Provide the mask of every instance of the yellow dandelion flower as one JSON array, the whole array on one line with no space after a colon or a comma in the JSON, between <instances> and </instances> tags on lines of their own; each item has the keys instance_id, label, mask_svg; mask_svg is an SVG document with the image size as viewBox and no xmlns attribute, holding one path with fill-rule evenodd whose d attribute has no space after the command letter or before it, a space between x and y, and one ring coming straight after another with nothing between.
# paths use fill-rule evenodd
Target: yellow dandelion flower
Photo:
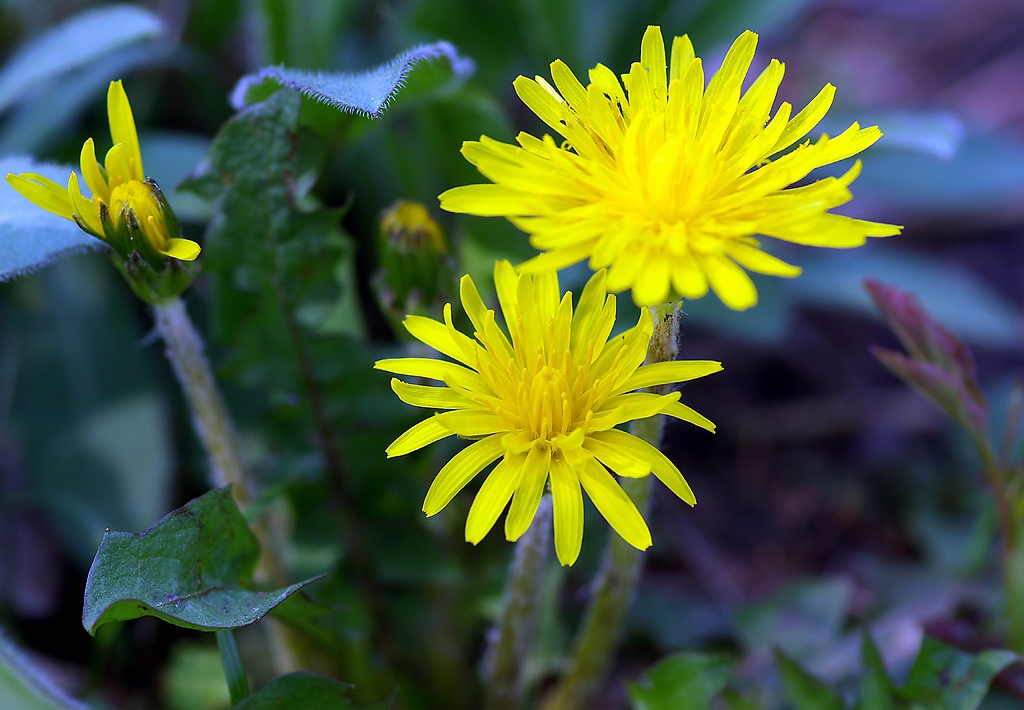
<instances>
[{"instance_id":1,"label":"yellow dandelion flower","mask_svg":"<svg viewBox=\"0 0 1024 710\"><path fill-rule=\"evenodd\" d=\"M93 141L90 137L83 146L80 158L82 178L93 196L87 198L82 194L77 173L71 173L66 189L37 173L7 174L7 181L16 190L39 207L77 223L83 230L110 244L124 257L136 251L159 264L157 255L192 262L198 255L201 247L193 241L179 237L178 223L158 186L153 180L145 176L135 122L127 96L120 81L112 81L108 90L107 103L111 137L114 145L107 153L103 166L97 160Z\"/></svg>"},{"instance_id":2,"label":"yellow dandelion flower","mask_svg":"<svg viewBox=\"0 0 1024 710\"><path fill-rule=\"evenodd\" d=\"M649 309L643 309L637 326L609 340L615 317L615 297L607 294L605 271L599 271L587 282L574 311L571 292L562 296L555 272L517 275L509 261L495 266L495 284L508 335L497 324L494 311L486 308L470 276L461 278L461 301L475 330L475 340L453 327L451 303L444 307L444 322L408 315L404 325L413 336L456 362L416 357L380 360L375 368L400 375L443 381L444 386L425 386L392 379L392 389L407 404L441 411L400 435L387 450L388 457L404 455L453 434L476 440L456 455L437 473L422 506L428 517L437 513L482 470L500 458L478 491L466 520L466 539L475 545L487 535L511 498L511 506L505 520L505 538L515 542L530 526L549 480L552 497L556 553L563 566L576 562L583 538L583 489L619 536L638 549L650 547L651 537L644 518L608 471L631 478L653 474L680 498L693 506L694 494L675 465L660 450L615 426L662 413L713 431L714 424L679 401L679 392L661 395L634 390L702 377L721 369L721 363L710 361L679 361L642 365L654 327Z\"/></svg>"},{"instance_id":3,"label":"yellow dandelion flower","mask_svg":"<svg viewBox=\"0 0 1024 710\"><path fill-rule=\"evenodd\" d=\"M461 152L492 184L455 187L439 196L442 209L481 216L505 216L530 235L532 245L545 252L521 266L529 272L563 268L588 258L591 269L610 267L607 284L612 293L630 288L637 305L667 302L672 291L685 298L701 298L710 287L727 306L740 311L756 304L757 292L745 270L790 278L801 270L761 250L755 234L810 246L848 248L863 244L866 238L896 235L901 227L832 214L830 210L851 200L849 187L862 168L858 162L840 177L828 177L790 188L814 170L860 153L883 135L877 127L861 128L856 122L839 135L796 144L826 115L836 91L830 83L796 116L789 102L770 116L785 66L774 59L745 92L741 92L759 37L748 30L736 40L705 88L704 68L687 36L675 38L668 63L660 28L651 26L643 36L640 58L621 79L600 63L590 73L586 87L561 60L550 64L554 87L543 78L518 77L513 84L520 99L565 141L519 133L516 147L484 137L464 144Z\"/></svg>"}]
</instances>

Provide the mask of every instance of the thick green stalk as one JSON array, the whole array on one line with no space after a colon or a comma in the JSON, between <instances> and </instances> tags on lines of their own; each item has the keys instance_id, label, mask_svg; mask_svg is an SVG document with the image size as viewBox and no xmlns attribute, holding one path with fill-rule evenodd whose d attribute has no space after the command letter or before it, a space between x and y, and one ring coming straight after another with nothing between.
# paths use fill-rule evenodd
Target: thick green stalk
<instances>
[{"instance_id":1,"label":"thick green stalk","mask_svg":"<svg viewBox=\"0 0 1024 710\"><path fill-rule=\"evenodd\" d=\"M234 706L249 695L249 687L247 678L241 663L237 646L232 630L215 631L222 663L229 690L230 703Z\"/></svg>"},{"instance_id":2,"label":"thick green stalk","mask_svg":"<svg viewBox=\"0 0 1024 710\"><path fill-rule=\"evenodd\" d=\"M595 584L595 592L585 613L582 627L577 635L566 672L544 703L545 710L573 710L587 708L609 665L619 636L622 623L632 601L643 563L643 553L632 547L616 534L610 532L604 559ZM653 336L648 348L647 363L670 361L676 358L678 333L677 304L666 304L651 309L655 320ZM620 483L643 516L647 516L651 484L649 476L641 479L620 479ZM648 419L633 421L631 428L633 434L657 447L660 443L663 427L663 417L659 415Z\"/></svg>"},{"instance_id":3,"label":"thick green stalk","mask_svg":"<svg viewBox=\"0 0 1024 710\"><path fill-rule=\"evenodd\" d=\"M544 495L530 527L517 543L504 594L502 615L489 638L483 666L485 690L485 707L489 710L512 710L523 707L525 699L525 663L529 653L535 629L546 564L551 545L552 525L552 507L550 495Z\"/></svg>"}]
</instances>

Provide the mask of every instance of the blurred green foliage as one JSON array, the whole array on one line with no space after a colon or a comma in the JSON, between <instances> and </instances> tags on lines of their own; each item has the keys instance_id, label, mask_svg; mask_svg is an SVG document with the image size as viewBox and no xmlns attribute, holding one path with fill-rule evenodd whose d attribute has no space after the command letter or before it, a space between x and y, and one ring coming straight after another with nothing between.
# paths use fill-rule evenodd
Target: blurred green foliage
<instances>
[{"instance_id":1,"label":"blurred green foliage","mask_svg":"<svg viewBox=\"0 0 1024 710\"><path fill-rule=\"evenodd\" d=\"M203 242L203 276L189 297L264 495L256 509L278 510L289 524L288 558L294 580L326 572L328 577L279 607L280 616L305 637L310 667L355 685L349 690L321 676L286 676L265 686L244 707L273 707L275 694L294 695L311 685L358 705L390 698L405 707L476 708L476 660L497 607L510 547L495 535L474 549L462 541L467 498L429 521L418 510L431 476L452 446L388 462L382 451L418 417L390 394L387 377L371 371L373 360L398 351L397 337L372 296L380 212L399 198L426 203L451 237L460 268L487 284L496 258L524 259L532 253L525 237L502 220L444 216L433 207L441 190L481 179L459 154L460 143L486 134L502 141L541 125L515 99L510 85L517 74L546 75L549 62L562 57L580 76L597 61L623 72L635 58L644 26L661 23L669 35L689 32L708 63L743 28L784 36L817 6L809 0L664 1L414 0L403 3L324 0L195 0L146 10L136 4L87 10L84 2L0 4L0 151L74 164L84 137L107 138L101 97L108 80L124 77L139 124L147 169L164 187L189 236ZM150 321L100 255L80 255L0 287L0 453L0 523L0 531L23 513L44 514L71 580L80 583L105 529L140 531L206 488L206 469L170 371L148 335ZM640 678L642 664L685 643L705 641L680 621L679 595L636 612L628 637L648 645L621 672L639 680L617 691L640 708L707 707L718 694L727 707L842 706L830 685L850 674L831 673L827 685L805 670L814 656L844 644L853 590L845 580L820 577L706 625L732 642L724 656L672 656ZM685 306L697 331L781 347L803 307L874 316L858 284L869 275L900 282L967 339L995 349L1015 345L1019 310L1005 295L955 265L888 242L854 253L801 253L806 275L794 281L757 282L763 303L748 313L727 312L711 298ZM889 211L963 218L1018 197L1022 180L1020 146L929 113L900 113L913 136L870 153L855 192ZM268 91L236 114L228 100L238 80L270 64L315 71L353 72L378 65L416 44L447 40L477 65L474 77L456 82L444 61L418 64L379 121L337 111L291 91ZM970 658L927 640L899 693L866 635L860 704L874 709L868 698L921 698L922 707L972 708L1010 657L991 652ZM552 576L542 647L531 660L539 684L556 672L580 603L578 589L597 565L600 536L588 536L579 566ZM776 646L782 681L755 691L726 673L727 659L766 658ZM187 655L176 654L142 684L165 685L167 706L186 706L184 690L195 681ZM34 643L4 581L21 573L0 568L0 619L26 646ZM109 676L78 685L84 696L111 698L139 681ZM73 662L102 669L110 663L110 647L97 642ZM32 60L32 43L70 18L52 38L64 51ZM935 684L943 678L959 683L956 696ZM211 648L199 645L196 658L211 658ZM927 704L946 693L953 705Z\"/></svg>"}]
</instances>

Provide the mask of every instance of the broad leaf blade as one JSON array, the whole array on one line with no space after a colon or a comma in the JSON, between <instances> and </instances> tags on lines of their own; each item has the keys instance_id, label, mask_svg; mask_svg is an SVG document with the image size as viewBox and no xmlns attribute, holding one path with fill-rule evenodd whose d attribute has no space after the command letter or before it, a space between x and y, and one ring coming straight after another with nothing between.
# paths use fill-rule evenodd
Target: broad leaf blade
<instances>
[{"instance_id":1,"label":"broad leaf blade","mask_svg":"<svg viewBox=\"0 0 1024 710\"><path fill-rule=\"evenodd\" d=\"M331 106L340 111L360 114L372 118L378 118L403 85L409 73L417 63L429 59L446 58L457 77L466 77L474 71L472 61L459 55L451 44L443 41L410 49L378 67L360 73L333 73L305 71L278 66L267 67L254 74L243 77L232 92L231 101L233 108L240 109L249 103L249 90L269 80L282 86L298 90L304 95Z\"/></svg>"},{"instance_id":2,"label":"broad leaf blade","mask_svg":"<svg viewBox=\"0 0 1024 710\"><path fill-rule=\"evenodd\" d=\"M339 710L347 710L354 707L347 699L349 686L333 679L311 672L295 672L275 678L259 690L234 705L231 710L284 710L288 708L331 708Z\"/></svg>"},{"instance_id":3,"label":"broad leaf blade","mask_svg":"<svg viewBox=\"0 0 1024 710\"><path fill-rule=\"evenodd\" d=\"M0 281L43 267L56 257L69 252L104 247L102 242L83 231L73 222L43 210L20 195L4 180L0 184ZM0 157L0 180L10 173L35 172L65 185L73 168L49 163L40 163L27 156Z\"/></svg>"},{"instance_id":4,"label":"broad leaf blade","mask_svg":"<svg viewBox=\"0 0 1024 710\"><path fill-rule=\"evenodd\" d=\"M1020 657L1010 651L1000 650L988 650L974 655L946 645L926 635L903 692L908 699L921 705L939 710L973 710L978 707L988 691L989 685L995 676Z\"/></svg>"},{"instance_id":5,"label":"broad leaf blade","mask_svg":"<svg viewBox=\"0 0 1024 710\"><path fill-rule=\"evenodd\" d=\"M640 684L628 683L629 692L635 710L708 710L713 699L726 687L730 668L724 659L700 654L677 654L663 660L650 670Z\"/></svg>"},{"instance_id":6,"label":"broad leaf blade","mask_svg":"<svg viewBox=\"0 0 1024 710\"><path fill-rule=\"evenodd\" d=\"M0 634L0 707L24 710L85 710L85 705L73 700L60 691L49 681L8 641Z\"/></svg>"},{"instance_id":7,"label":"broad leaf blade","mask_svg":"<svg viewBox=\"0 0 1024 710\"><path fill-rule=\"evenodd\" d=\"M308 580L269 593L249 590L259 553L258 545L232 498L228 487L203 495L170 514L143 533L106 532L98 550L86 583L83 625L91 634L104 623L150 616L187 628L213 630L235 628L255 623L286 598L313 580Z\"/></svg>"},{"instance_id":8,"label":"broad leaf blade","mask_svg":"<svg viewBox=\"0 0 1024 710\"><path fill-rule=\"evenodd\" d=\"M862 653L863 673L860 684L860 698L857 710L897 710L898 691L887 671L880 653L870 633L866 629L863 634L862 645Z\"/></svg>"},{"instance_id":9,"label":"broad leaf blade","mask_svg":"<svg viewBox=\"0 0 1024 710\"><path fill-rule=\"evenodd\" d=\"M71 70L82 67L117 49L141 40L159 35L163 28L158 16L138 6L121 4L86 11L49 30L24 47L9 61L0 74L0 111L40 84Z\"/></svg>"},{"instance_id":10,"label":"broad leaf blade","mask_svg":"<svg viewBox=\"0 0 1024 710\"><path fill-rule=\"evenodd\" d=\"M776 651L775 657L787 696L795 710L845 710L843 703L827 685L807 672L795 661L780 651Z\"/></svg>"}]
</instances>

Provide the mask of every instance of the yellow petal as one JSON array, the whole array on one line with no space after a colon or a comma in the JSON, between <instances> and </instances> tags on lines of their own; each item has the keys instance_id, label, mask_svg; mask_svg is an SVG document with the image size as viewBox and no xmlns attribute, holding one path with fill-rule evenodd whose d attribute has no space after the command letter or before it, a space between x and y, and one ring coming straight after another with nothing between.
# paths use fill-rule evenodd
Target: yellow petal
<instances>
[{"instance_id":1,"label":"yellow petal","mask_svg":"<svg viewBox=\"0 0 1024 710\"><path fill-rule=\"evenodd\" d=\"M700 261L709 279L711 287L726 306L738 311L747 309L757 304L757 294L755 286L744 270L728 258L718 255L705 255Z\"/></svg>"},{"instance_id":2,"label":"yellow petal","mask_svg":"<svg viewBox=\"0 0 1024 710\"><path fill-rule=\"evenodd\" d=\"M145 176L135 122L129 102L121 81L112 81L108 89L107 106L112 142L124 145L124 159L127 170L125 174L125 181L132 180L143 181ZM108 175L111 168L108 163Z\"/></svg>"},{"instance_id":3,"label":"yellow petal","mask_svg":"<svg viewBox=\"0 0 1024 710\"><path fill-rule=\"evenodd\" d=\"M463 437L478 437L492 434L501 431L508 431L508 425L501 416L479 409L468 409L445 412L435 416L440 424L444 426L448 431Z\"/></svg>"},{"instance_id":4,"label":"yellow petal","mask_svg":"<svg viewBox=\"0 0 1024 710\"><path fill-rule=\"evenodd\" d=\"M835 96L836 88L831 84L826 84L811 102L795 116L790 120L777 142L769 152L769 156L783 150L799 140L824 118L831 106Z\"/></svg>"},{"instance_id":5,"label":"yellow petal","mask_svg":"<svg viewBox=\"0 0 1024 710\"><path fill-rule=\"evenodd\" d=\"M546 124L561 135L565 135L566 129L566 123L570 116L568 106L559 98L537 81L519 75L513 82L515 92L527 107L532 111Z\"/></svg>"},{"instance_id":6,"label":"yellow petal","mask_svg":"<svg viewBox=\"0 0 1024 710\"><path fill-rule=\"evenodd\" d=\"M751 271L763 274L788 278L799 276L802 272L801 268L787 263L755 247L736 241L728 245L727 254L742 266Z\"/></svg>"},{"instance_id":7,"label":"yellow petal","mask_svg":"<svg viewBox=\"0 0 1024 710\"><path fill-rule=\"evenodd\" d=\"M6 177L8 184L20 194L34 204L43 209L66 219L72 219L73 207L67 190L45 176L33 173L24 173L19 175L8 173Z\"/></svg>"},{"instance_id":8,"label":"yellow petal","mask_svg":"<svg viewBox=\"0 0 1024 710\"><path fill-rule=\"evenodd\" d=\"M716 429L715 424L705 417L683 403L677 401L668 404L662 411L662 413L684 421L686 421L713 433Z\"/></svg>"},{"instance_id":9,"label":"yellow petal","mask_svg":"<svg viewBox=\"0 0 1024 710\"><path fill-rule=\"evenodd\" d=\"M695 58L695 52L692 43L687 35L683 35L674 38L672 46L671 57L671 66L670 81L676 79L681 79L691 63Z\"/></svg>"},{"instance_id":10,"label":"yellow petal","mask_svg":"<svg viewBox=\"0 0 1024 710\"><path fill-rule=\"evenodd\" d=\"M105 169L107 173L109 184L113 187L124 184L132 180L132 170L124 144L120 143L115 143L107 153L104 160Z\"/></svg>"},{"instance_id":11,"label":"yellow petal","mask_svg":"<svg viewBox=\"0 0 1024 710\"><path fill-rule=\"evenodd\" d=\"M648 26L642 38L640 64L646 72L656 108L662 106L666 100L667 86L667 67L664 41L660 26Z\"/></svg>"},{"instance_id":12,"label":"yellow petal","mask_svg":"<svg viewBox=\"0 0 1024 710\"><path fill-rule=\"evenodd\" d=\"M388 458L400 456L410 453L448 436L454 433L439 421L438 416L433 416L413 426L398 437L385 451Z\"/></svg>"},{"instance_id":13,"label":"yellow petal","mask_svg":"<svg viewBox=\"0 0 1024 710\"><path fill-rule=\"evenodd\" d=\"M550 469L554 535L556 554L561 565L570 567L578 558L582 546L584 518L582 492L578 476L560 456L552 457Z\"/></svg>"},{"instance_id":14,"label":"yellow petal","mask_svg":"<svg viewBox=\"0 0 1024 710\"><path fill-rule=\"evenodd\" d=\"M518 310L518 284L520 277L507 259L496 262L494 269L494 280L500 306L507 326L511 335L515 328Z\"/></svg>"},{"instance_id":15,"label":"yellow petal","mask_svg":"<svg viewBox=\"0 0 1024 710\"><path fill-rule=\"evenodd\" d=\"M579 478L584 488L598 510L611 526L627 543L640 550L645 550L652 544L650 532L642 516L632 501L602 465L592 459L579 473Z\"/></svg>"},{"instance_id":16,"label":"yellow petal","mask_svg":"<svg viewBox=\"0 0 1024 710\"><path fill-rule=\"evenodd\" d=\"M722 364L716 361L696 360L682 361L658 362L641 366L626 380L612 391L613 395L649 387L687 381L708 375L722 370Z\"/></svg>"},{"instance_id":17,"label":"yellow petal","mask_svg":"<svg viewBox=\"0 0 1024 710\"><path fill-rule=\"evenodd\" d=\"M637 280L633 285L633 296L636 304L642 306L652 306L668 302L671 288L670 269L671 265L670 261L665 255L657 253L649 257Z\"/></svg>"},{"instance_id":18,"label":"yellow petal","mask_svg":"<svg viewBox=\"0 0 1024 710\"><path fill-rule=\"evenodd\" d=\"M437 359L408 357L410 358L394 358L378 360L373 368L395 374L427 378L442 381L447 379L454 369L471 375L476 373L458 365Z\"/></svg>"},{"instance_id":19,"label":"yellow petal","mask_svg":"<svg viewBox=\"0 0 1024 710\"><path fill-rule=\"evenodd\" d=\"M82 195L79 185L77 174L73 172L69 177L67 193L75 214L86 229L99 238L104 239L104 231L99 215L99 207L95 202L87 199Z\"/></svg>"},{"instance_id":20,"label":"yellow petal","mask_svg":"<svg viewBox=\"0 0 1024 710\"><path fill-rule=\"evenodd\" d=\"M445 324L422 316L408 315L403 323L411 335L436 350L458 361L468 365L472 365L472 360L469 355L472 351L472 341L463 335L457 343ZM446 310L450 311L450 304L446 304Z\"/></svg>"},{"instance_id":21,"label":"yellow petal","mask_svg":"<svg viewBox=\"0 0 1024 710\"><path fill-rule=\"evenodd\" d=\"M109 202L110 194L110 189L97 161L93 139L89 138L84 143L80 155L80 163L83 177L93 196L97 197L105 202Z\"/></svg>"},{"instance_id":22,"label":"yellow petal","mask_svg":"<svg viewBox=\"0 0 1024 710\"><path fill-rule=\"evenodd\" d=\"M466 540L474 545L479 543L493 527L497 519L505 508L520 482L526 454L506 454L485 480L475 498L468 514L465 531Z\"/></svg>"},{"instance_id":23,"label":"yellow petal","mask_svg":"<svg viewBox=\"0 0 1024 710\"><path fill-rule=\"evenodd\" d=\"M556 87L561 95L575 111L580 112L587 108L588 99L587 90L567 65L559 59L550 65L551 75Z\"/></svg>"},{"instance_id":24,"label":"yellow petal","mask_svg":"<svg viewBox=\"0 0 1024 710\"><path fill-rule=\"evenodd\" d=\"M650 471L681 499L691 505L695 505L696 499L689 485L673 462L664 455L658 448L638 437L619 430L609 430L593 434L593 439L600 442L607 447L618 451L620 456L631 457L645 461Z\"/></svg>"},{"instance_id":25,"label":"yellow petal","mask_svg":"<svg viewBox=\"0 0 1024 710\"><path fill-rule=\"evenodd\" d=\"M525 533L534 519L548 477L551 457L550 447L537 443L530 450L525 459L519 484L514 494L511 507L505 521L505 534L508 541L516 541Z\"/></svg>"},{"instance_id":26,"label":"yellow petal","mask_svg":"<svg viewBox=\"0 0 1024 710\"><path fill-rule=\"evenodd\" d=\"M445 386L438 387L408 384L393 377L391 384L393 390L403 402L415 406L436 409L451 409L469 406L470 402L450 388Z\"/></svg>"},{"instance_id":27,"label":"yellow petal","mask_svg":"<svg viewBox=\"0 0 1024 710\"><path fill-rule=\"evenodd\" d=\"M675 392L665 395L659 395L648 393L635 393L619 395L606 400L595 414L592 420L592 430L598 430L609 429L619 424L637 419L643 419L659 413L667 413L670 406L678 401L679 393Z\"/></svg>"},{"instance_id":28,"label":"yellow petal","mask_svg":"<svg viewBox=\"0 0 1024 710\"><path fill-rule=\"evenodd\" d=\"M651 473L651 463L648 456L636 456L634 452L618 448L613 437L610 442L598 435L613 432L618 430L608 430L610 431L594 432L584 441L584 449L592 454L602 463L621 477L636 478L644 477Z\"/></svg>"},{"instance_id":29,"label":"yellow petal","mask_svg":"<svg viewBox=\"0 0 1024 710\"><path fill-rule=\"evenodd\" d=\"M455 455L441 470L435 478L426 494L423 509L427 516L431 516L442 510L461 489L484 468L500 456L503 452L500 435L494 435L472 444Z\"/></svg>"},{"instance_id":30,"label":"yellow petal","mask_svg":"<svg viewBox=\"0 0 1024 710\"><path fill-rule=\"evenodd\" d=\"M172 238L168 240L168 246L167 250L160 253L169 257L184 261L192 261L197 258L201 250L200 246L194 241L182 238Z\"/></svg>"}]
</instances>

